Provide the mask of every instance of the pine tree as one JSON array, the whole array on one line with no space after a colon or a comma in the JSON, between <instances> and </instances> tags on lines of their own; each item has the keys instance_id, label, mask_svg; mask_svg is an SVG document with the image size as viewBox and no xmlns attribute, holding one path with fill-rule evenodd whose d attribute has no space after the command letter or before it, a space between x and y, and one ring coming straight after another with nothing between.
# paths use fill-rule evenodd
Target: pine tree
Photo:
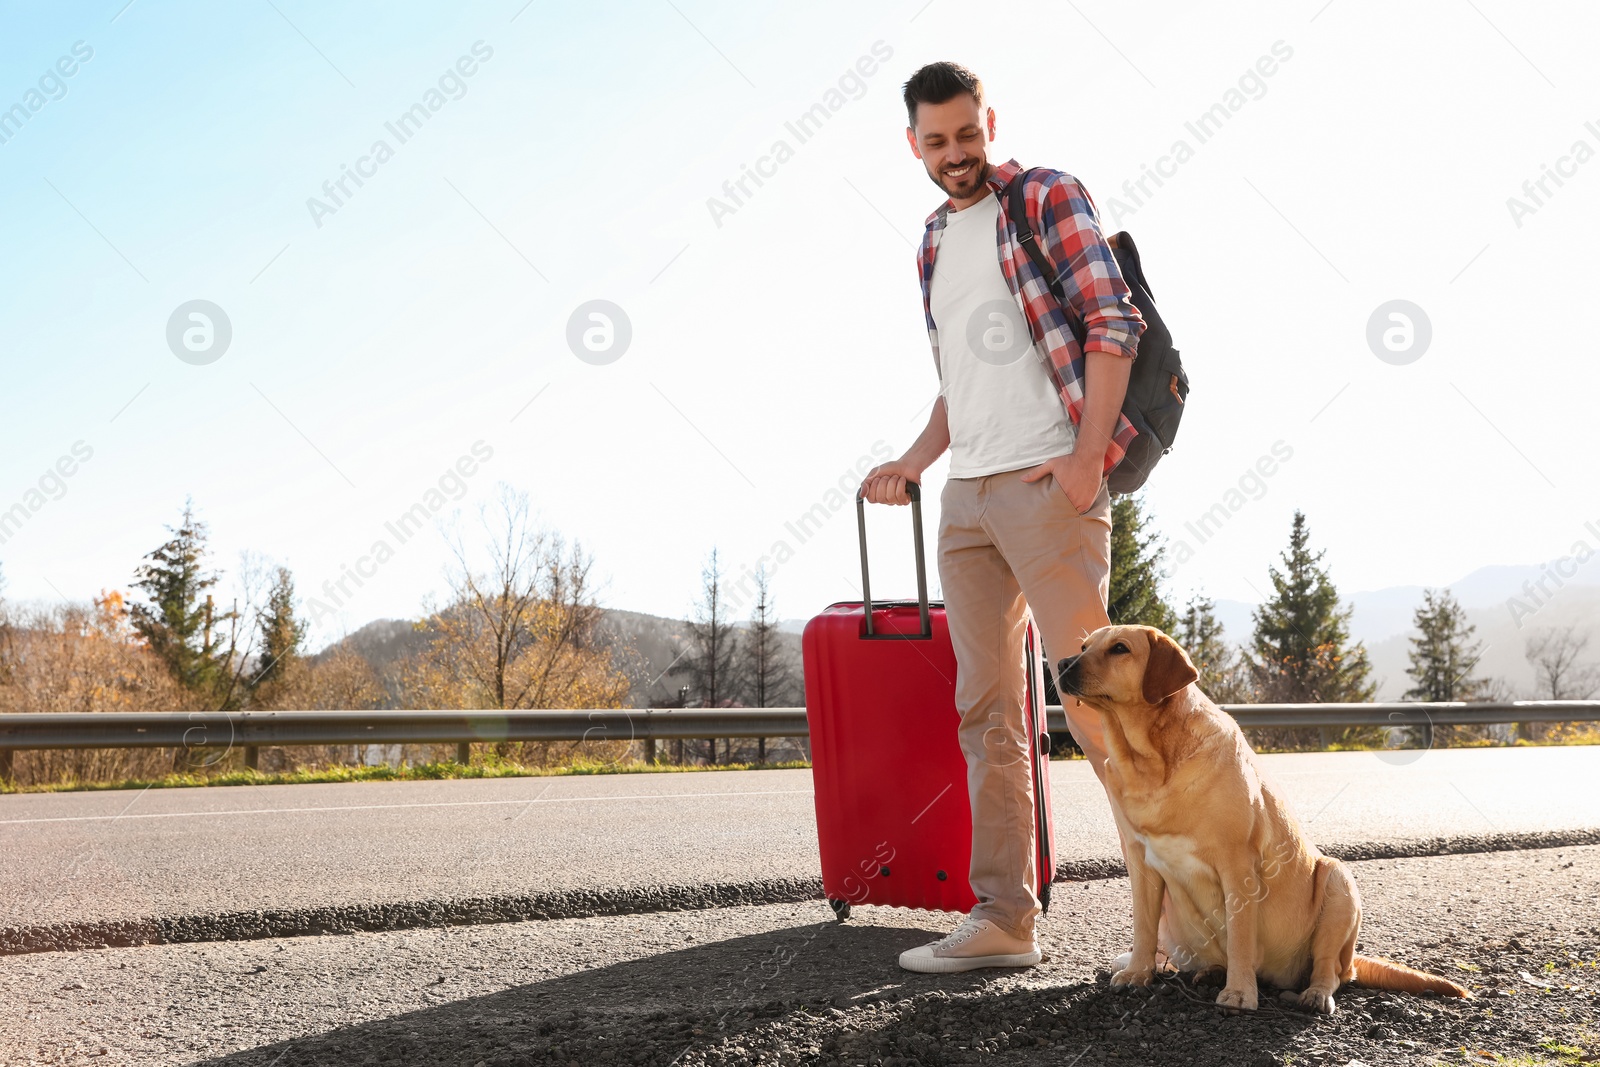
<instances>
[{"instance_id":1,"label":"pine tree","mask_svg":"<svg viewBox=\"0 0 1600 1067\"><path fill-rule=\"evenodd\" d=\"M229 659L223 638L224 626L237 621L237 613L217 613L210 590L219 582L219 575L206 569L208 527L194 515L192 501L186 501L179 528L168 527L171 539L145 556L145 562L136 570L132 587L143 592L148 602L131 605L132 626L149 648L166 666L175 680L210 706L226 706L234 697Z\"/></svg>"},{"instance_id":2,"label":"pine tree","mask_svg":"<svg viewBox=\"0 0 1600 1067\"><path fill-rule=\"evenodd\" d=\"M1173 635L1185 650L1199 673L1198 686L1214 702L1220 704L1244 703L1250 700L1248 679L1237 650L1225 640L1223 627L1214 614L1215 604L1211 598L1196 594L1189 601L1183 614L1179 618Z\"/></svg>"},{"instance_id":3,"label":"pine tree","mask_svg":"<svg viewBox=\"0 0 1600 1067\"><path fill-rule=\"evenodd\" d=\"M1341 609L1338 593L1326 570L1319 565L1325 552L1311 553L1304 513L1295 511L1290 544L1281 557L1285 569L1268 568L1275 594L1255 611L1251 653L1247 656L1260 698L1268 703L1369 702L1377 686L1369 681L1370 667L1363 643L1351 645L1348 629L1352 609ZM1339 740L1345 743L1380 743L1387 735L1383 728L1345 730Z\"/></svg>"},{"instance_id":4,"label":"pine tree","mask_svg":"<svg viewBox=\"0 0 1600 1067\"><path fill-rule=\"evenodd\" d=\"M769 577L763 567L756 572L756 599L749 626L745 633L741 648L741 672L747 702L754 707L782 706L779 702L791 692L794 681L793 665L781 641L775 604L771 595ZM765 738L758 738L757 760L764 763L766 756Z\"/></svg>"},{"instance_id":5,"label":"pine tree","mask_svg":"<svg viewBox=\"0 0 1600 1067\"><path fill-rule=\"evenodd\" d=\"M1149 520L1138 497L1123 495L1113 498L1108 617L1113 624L1149 625L1170 633L1177 625L1178 615L1161 595L1159 563L1166 550L1159 543L1159 535L1146 529Z\"/></svg>"},{"instance_id":6,"label":"pine tree","mask_svg":"<svg viewBox=\"0 0 1600 1067\"><path fill-rule=\"evenodd\" d=\"M1418 632L1409 638L1410 645L1408 674L1415 684L1403 695L1406 700L1433 701L1468 701L1476 699L1484 683L1470 674L1481 655L1482 644L1471 640L1476 628L1466 622L1466 613L1448 590L1425 589L1423 604L1414 612L1414 625Z\"/></svg>"},{"instance_id":7,"label":"pine tree","mask_svg":"<svg viewBox=\"0 0 1600 1067\"><path fill-rule=\"evenodd\" d=\"M701 600L696 606L695 620L689 623L690 649L669 673L687 676L692 696L704 707L714 708L734 698L737 692L736 668L738 649L736 630L728 615L721 588L722 575L717 552L714 548L703 571ZM708 739L709 763L716 763L716 740Z\"/></svg>"},{"instance_id":8,"label":"pine tree","mask_svg":"<svg viewBox=\"0 0 1600 1067\"><path fill-rule=\"evenodd\" d=\"M1465 612L1448 590L1425 589L1423 603L1414 612L1414 625L1418 632L1410 637L1409 664L1407 673L1415 684L1402 697L1406 700L1431 701L1468 701L1482 699L1487 683L1470 674L1481 655L1482 644L1471 640L1476 628L1466 622ZM1461 739L1488 737L1487 727L1437 726L1427 722L1408 729L1412 745L1426 749L1437 742L1448 745Z\"/></svg>"},{"instance_id":9,"label":"pine tree","mask_svg":"<svg viewBox=\"0 0 1600 1067\"><path fill-rule=\"evenodd\" d=\"M261 646L257 664L247 684L253 692L288 679L299 673L308 624L295 615L293 576L288 569L280 566L275 571L265 610L257 615Z\"/></svg>"}]
</instances>

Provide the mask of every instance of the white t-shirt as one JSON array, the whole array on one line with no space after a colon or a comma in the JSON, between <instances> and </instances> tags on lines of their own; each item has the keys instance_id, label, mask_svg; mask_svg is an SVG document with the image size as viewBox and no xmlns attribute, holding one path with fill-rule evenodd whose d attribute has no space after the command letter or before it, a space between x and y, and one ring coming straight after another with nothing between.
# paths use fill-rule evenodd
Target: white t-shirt
<instances>
[{"instance_id":1,"label":"white t-shirt","mask_svg":"<svg viewBox=\"0 0 1600 1067\"><path fill-rule=\"evenodd\" d=\"M951 462L949 478L970 478L1032 466L1073 451L1076 436L1047 367L1048 355L1032 344L1021 305L1008 288L999 263L996 244L999 204L993 193L967 209L950 211L938 246L930 292L930 310L938 333L941 385L949 419Z\"/></svg>"}]
</instances>

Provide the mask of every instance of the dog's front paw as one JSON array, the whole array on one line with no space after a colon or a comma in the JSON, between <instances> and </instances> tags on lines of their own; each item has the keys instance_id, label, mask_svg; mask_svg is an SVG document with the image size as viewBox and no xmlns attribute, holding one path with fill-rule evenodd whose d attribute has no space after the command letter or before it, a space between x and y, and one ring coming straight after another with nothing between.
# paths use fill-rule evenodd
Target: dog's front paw
<instances>
[{"instance_id":1,"label":"dog's front paw","mask_svg":"<svg viewBox=\"0 0 1600 1067\"><path fill-rule=\"evenodd\" d=\"M1153 969L1148 967L1140 969L1125 967L1112 975L1111 984L1112 988L1125 988L1139 986L1149 986L1153 979Z\"/></svg>"},{"instance_id":2,"label":"dog's front paw","mask_svg":"<svg viewBox=\"0 0 1600 1067\"><path fill-rule=\"evenodd\" d=\"M1219 993L1216 1003L1223 1008L1233 1010L1253 1011L1257 1009L1258 1003L1257 990L1230 987L1226 987Z\"/></svg>"},{"instance_id":3,"label":"dog's front paw","mask_svg":"<svg viewBox=\"0 0 1600 1067\"><path fill-rule=\"evenodd\" d=\"M1302 1007L1323 1014L1333 1014L1335 1010L1334 999L1331 992L1315 988L1309 988L1296 997L1296 1002Z\"/></svg>"}]
</instances>

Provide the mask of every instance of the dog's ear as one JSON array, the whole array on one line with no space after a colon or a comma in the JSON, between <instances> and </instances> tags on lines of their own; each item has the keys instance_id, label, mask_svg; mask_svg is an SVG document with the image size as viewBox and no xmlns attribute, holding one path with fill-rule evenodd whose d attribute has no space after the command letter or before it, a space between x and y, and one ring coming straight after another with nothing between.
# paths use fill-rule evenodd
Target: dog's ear
<instances>
[{"instance_id":1,"label":"dog's ear","mask_svg":"<svg viewBox=\"0 0 1600 1067\"><path fill-rule=\"evenodd\" d=\"M1198 673L1184 651L1167 634L1151 628L1148 632L1150 651L1143 678L1143 694L1146 704L1157 705L1198 679Z\"/></svg>"}]
</instances>

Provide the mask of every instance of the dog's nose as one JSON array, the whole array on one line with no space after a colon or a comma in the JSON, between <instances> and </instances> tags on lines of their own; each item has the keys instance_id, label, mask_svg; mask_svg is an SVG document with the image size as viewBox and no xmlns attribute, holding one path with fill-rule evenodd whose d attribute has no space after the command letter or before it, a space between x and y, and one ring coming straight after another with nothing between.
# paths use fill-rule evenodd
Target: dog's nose
<instances>
[{"instance_id":1,"label":"dog's nose","mask_svg":"<svg viewBox=\"0 0 1600 1067\"><path fill-rule=\"evenodd\" d=\"M1081 657L1081 654L1062 658L1058 663L1057 668L1057 674L1058 678L1064 678L1074 669Z\"/></svg>"}]
</instances>

